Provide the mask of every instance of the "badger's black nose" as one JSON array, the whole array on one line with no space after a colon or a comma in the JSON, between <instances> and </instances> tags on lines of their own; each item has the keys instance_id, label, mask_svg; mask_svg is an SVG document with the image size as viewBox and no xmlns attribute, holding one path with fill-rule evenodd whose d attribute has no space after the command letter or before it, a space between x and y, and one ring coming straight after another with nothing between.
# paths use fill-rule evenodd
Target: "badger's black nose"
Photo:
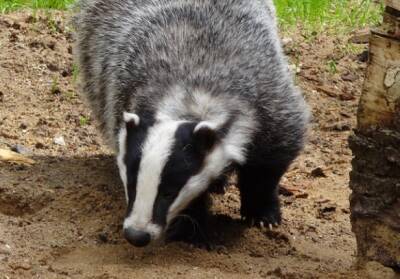
<instances>
[{"instance_id":1,"label":"badger's black nose","mask_svg":"<svg viewBox=\"0 0 400 279\"><path fill-rule=\"evenodd\" d=\"M124 236L130 244L131 244L137 247L143 247L149 244L151 239L151 237L149 233L133 229L134 228L126 228L128 229L124 229Z\"/></svg>"}]
</instances>

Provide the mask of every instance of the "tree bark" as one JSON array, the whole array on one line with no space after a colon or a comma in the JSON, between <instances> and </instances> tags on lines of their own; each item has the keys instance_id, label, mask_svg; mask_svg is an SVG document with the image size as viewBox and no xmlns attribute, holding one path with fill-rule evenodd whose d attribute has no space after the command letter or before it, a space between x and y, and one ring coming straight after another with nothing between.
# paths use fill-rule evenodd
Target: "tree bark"
<instances>
[{"instance_id":1,"label":"tree bark","mask_svg":"<svg viewBox=\"0 0 400 279\"><path fill-rule=\"evenodd\" d=\"M379 29L373 30L370 39L370 59L358 113L358 125L349 142L354 155L353 163L353 169L350 176L350 186L352 190L351 200L351 217L352 227L357 239L358 254L361 259L378 261L385 265L400 270L400 0L388 0L383 23Z\"/></svg>"}]
</instances>

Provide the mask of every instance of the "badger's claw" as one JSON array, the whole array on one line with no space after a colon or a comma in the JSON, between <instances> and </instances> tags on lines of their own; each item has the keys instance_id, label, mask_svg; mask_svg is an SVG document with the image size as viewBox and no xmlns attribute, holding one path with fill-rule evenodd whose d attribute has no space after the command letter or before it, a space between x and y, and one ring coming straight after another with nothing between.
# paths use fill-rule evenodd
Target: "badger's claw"
<instances>
[{"instance_id":1,"label":"badger's claw","mask_svg":"<svg viewBox=\"0 0 400 279\"><path fill-rule=\"evenodd\" d=\"M273 223L262 221L264 219L252 218L247 218L243 217L242 220L243 221L247 223L249 227L253 227L256 226L260 228L262 230L271 230L271 232L274 228L279 227L279 224L277 222Z\"/></svg>"},{"instance_id":2,"label":"badger's claw","mask_svg":"<svg viewBox=\"0 0 400 279\"><path fill-rule=\"evenodd\" d=\"M274 218L273 220L266 218L260 218L250 217L242 218L242 220L248 224L248 226L252 227L256 226L263 230L267 229L272 230L277 227L281 224L281 220L277 221Z\"/></svg>"},{"instance_id":3,"label":"badger's claw","mask_svg":"<svg viewBox=\"0 0 400 279\"><path fill-rule=\"evenodd\" d=\"M251 226L255 225L263 229L268 229L272 230L273 228L278 226L281 222L281 213L280 208L279 201L277 198L275 201L271 201L267 203L260 204L256 204L246 203L242 204L241 211L242 218L245 219L247 224Z\"/></svg>"},{"instance_id":4,"label":"badger's claw","mask_svg":"<svg viewBox=\"0 0 400 279\"><path fill-rule=\"evenodd\" d=\"M273 231L272 230L280 225L281 221L281 217L280 214L276 216L274 217L276 218L271 218L271 215L269 218L265 217L252 217L246 216L248 217L242 217L243 222L244 221L251 227L258 226L262 231L269 230Z\"/></svg>"}]
</instances>

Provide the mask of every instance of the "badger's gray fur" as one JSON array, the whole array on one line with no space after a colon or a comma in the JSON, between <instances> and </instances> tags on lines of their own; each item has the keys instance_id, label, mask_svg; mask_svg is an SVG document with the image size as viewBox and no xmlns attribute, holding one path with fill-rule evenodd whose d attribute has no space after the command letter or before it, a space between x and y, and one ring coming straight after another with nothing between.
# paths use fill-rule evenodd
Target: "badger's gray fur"
<instances>
[{"instance_id":1,"label":"badger's gray fur","mask_svg":"<svg viewBox=\"0 0 400 279\"><path fill-rule=\"evenodd\" d=\"M270 0L86 0L78 4L78 13L75 18L76 36L76 55L82 78L82 90L107 141L119 155L119 165L128 200L128 213L124 225L125 231L130 230L148 232L153 240L159 238L174 218L192 202L206 191L211 182L218 178L228 165L237 165L242 201L242 216L261 222L276 223L280 221L279 205L276 193L278 181L302 148L309 116L308 110L301 94L294 85L278 39L274 6ZM207 151L200 161L197 155L196 142L210 142ZM189 161L176 175L169 175L171 169L179 169L180 157ZM162 201L163 191L173 192L167 207ZM189 154L183 149L193 145L194 151ZM180 184L170 177L181 177ZM158 203L163 203L166 208L160 209ZM198 159L199 165L190 163ZM131 242L138 245L144 243Z\"/></svg>"}]
</instances>

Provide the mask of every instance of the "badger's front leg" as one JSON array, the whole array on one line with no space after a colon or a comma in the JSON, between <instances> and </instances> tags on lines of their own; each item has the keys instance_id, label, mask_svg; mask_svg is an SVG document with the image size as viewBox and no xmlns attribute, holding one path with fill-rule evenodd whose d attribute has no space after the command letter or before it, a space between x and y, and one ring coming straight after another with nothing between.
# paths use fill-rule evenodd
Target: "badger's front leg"
<instances>
[{"instance_id":1,"label":"badger's front leg","mask_svg":"<svg viewBox=\"0 0 400 279\"><path fill-rule=\"evenodd\" d=\"M282 167L263 167L246 165L240 168L239 177L239 187L241 195L241 215L252 225L257 225L270 227L279 225L281 222L281 217L280 204L278 194L279 182L282 176L285 172L286 168Z\"/></svg>"}]
</instances>

